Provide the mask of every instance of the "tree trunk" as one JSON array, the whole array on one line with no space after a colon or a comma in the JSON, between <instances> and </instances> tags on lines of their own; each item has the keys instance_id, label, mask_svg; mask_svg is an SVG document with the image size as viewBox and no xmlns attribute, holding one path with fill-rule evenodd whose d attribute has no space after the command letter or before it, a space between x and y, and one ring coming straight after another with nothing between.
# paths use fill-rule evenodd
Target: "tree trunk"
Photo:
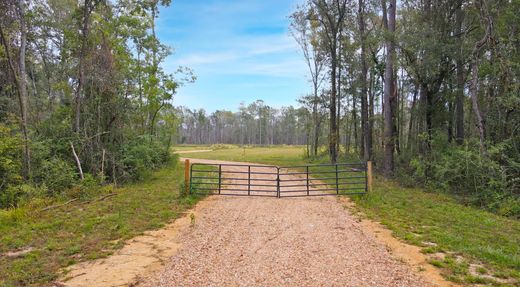
<instances>
[{"instance_id":1,"label":"tree trunk","mask_svg":"<svg viewBox=\"0 0 520 287\"><path fill-rule=\"evenodd\" d=\"M18 0L17 3L18 13L20 24L20 40L19 63L19 95L22 131L24 140L24 175L26 179L29 179L31 174L31 162L30 147L28 129L28 119L27 113L28 105L27 78L25 60L26 53L27 33L27 29L25 19L25 9L23 0Z\"/></svg>"},{"instance_id":2,"label":"tree trunk","mask_svg":"<svg viewBox=\"0 0 520 287\"><path fill-rule=\"evenodd\" d=\"M412 99L412 103L410 111L410 117L409 121L408 132L407 149L413 153L412 146L413 148L412 138L413 140L413 130L412 130L415 119L416 107L418 89L417 85L415 85Z\"/></svg>"},{"instance_id":3,"label":"tree trunk","mask_svg":"<svg viewBox=\"0 0 520 287\"><path fill-rule=\"evenodd\" d=\"M352 99L352 116L351 120L353 128L353 144L354 152L356 152L356 150L359 145L358 135L357 124L357 108L356 97L353 96Z\"/></svg>"},{"instance_id":4,"label":"tree trunk","mask_svg":"<svg viewBox=\"0 0 520 287\"><path fill-rule=\"evenodd\" d=\"M456 32L458 36L459 46L458 56L456 62L456 71L457 89L455 107L455 133L456 143L460 145L464 140L464 68L462 46L462 30L463 14L461 5L459 5L456 16L457 26Z\"/></svg>"},{"instance_id":5,"label":"tree trunk","mask_svg":"<svg viewBox=\"0 0 520 287\"><path fill-rule=\"evenodd\" d=\"M89 26L91 7L91 0L84 0L83 14L82 33L82 40L79 57L78 76L78 85L75 94L75 100L74 98L75 106L75 114L74 129L76 133L80 133L81 121L81 109L83 94L83 89L85 81L84 69L87 45L87 40L89 32Z\"/></svg>"},{"instance_id":6,"label":"tree trunk","mask_svg":"<svg viewBox=\"0 0 520 287\"><path fill-rule=\"evenodd\" d=\"M29 179L31 174L31 165L27 115L27 106L28 100L26 76L25 61L27 30L26 32L25 14L22 0L19 0L16 4L16 8L20 23L20 41L18 69L15 69L14 61L11 55L9 45L9 41L7 37L4 33L3 27L0 24L0 34L5 50L8 65L16 85L20 110L21 126L24 142L24 150L23 173L25 179Z\"/></svg>"},{"instance_id":7,"label":"tree trunk","mask_svg":"<svg viewBox=\"0 0 520 287\"><path fill-rule=\"evenodd\" d=\"M341 110L341 81L342 83L341 77L342 67L341 63L342 59L341 54L342 56L341 34L341 31L337 34L339 34L338 39L338 49L339 53L337 56L337 61L336 59L338 72L337 85L337 103L336 114L337 112L336 118L337 122L336 135L336 151L339 157L340 149L340 144Z\"/></svg>"},{"instance_id":8,"label":"tree trunk","mask_svg":"<svg viewBox=\"0 0 520 287\"><path fill-rule=\"evenodd\" d=\"M470 91L473 111L475 115L476 120L476 124L479 132L479 139L480 143L481 151L484 155L486 153L485 140L485 123L479 106L478 99L478 72L479 70L478 65L478 61L475 60L472 64L472 78Z\"/></svg>"},{"instance_id":9,"label":"tree trunk","mask_svg":"<svg viewBox=\"0 0 520 287\"><path fill-rule=\"evenodd\" d=\"M373 86L376 79L375 75L374 73L370 73L370 79L368 92L369 96L368 107L368 127L367 134L368 132L367 146L370 153L369 157L372 161L373 153L372 155L373 145L373 136L372 132L374 129L374 108L375 92Z\"/></svg>"},{"instance_id":10,"label":"tree trunk","mask_svg":"<svg viewBox=\"0 0 520 287\"><path fill-rule=\"evenodd\" d=\"M384 17L386 20L386 29L390 38L386 40L386 46L387 50L386 54L384 96L384 172L385 177L393 177L394 165L394 134L393 111L392 99L395 87L394 76L394 67L393 69L395 54L394 40L396 7L396 0L390 0L390 4L386 12L386 1L382 0Z\"/></svg>"},{"instance_id":11,"label":"tree trunk","mask_svg":"<svg viewBox=\"0 0 520 287\"><path fill-rule=\"evenodd\" d=\"M358 18L359 28L361 43L361 116L362 136L361 155L365 161L371 160L371 148L369 145L369 138L372 135L369 133L370 127L368 119L368 104L367 81L367 74L368 70L367 67L366 54L365 31L364 11L365 7L364 0L359 0L358 5Z\"/></svg>"},{"instance_id":12,"label":"tree trunk","mask_svg":"<svg viewBox=\"0 0 520 287\"><path fill-rule=\"evenodd\" d=\"M336 46L334 42L331 51L331 90L329 110L330 114L330 120L329 143L329 155L331 163L335 164L337 160L337 149L336 151L337 143L337 132L336 107L336 97L337 93L336 88L336 71L337 67L336 56Z\"/></svg>"},{"instance_id":13,"label":"tree trunk","mask_svg":"<svg viewBox=\"0 0 520 287\"><path fill-rule=\"evenodd\" d=\"M485 12L486 7L482 7L482 0L477 3L478 7L484 15L481 15L482 20L487 22L485 34L475 45L472 55L473 57L472 63L471 65L472 77L470 88L470 96L471 98L473 111L475 115L476 123L479 133L479 139L481 151L482 155L487 155L487 149L485 143L485 138L486 134L485 127L485 121L479 106L478 97L478 84L479 62L481 51L484 46L487 42L492 40L493 20L486 10Z\"/></svg>"}]
</instances>

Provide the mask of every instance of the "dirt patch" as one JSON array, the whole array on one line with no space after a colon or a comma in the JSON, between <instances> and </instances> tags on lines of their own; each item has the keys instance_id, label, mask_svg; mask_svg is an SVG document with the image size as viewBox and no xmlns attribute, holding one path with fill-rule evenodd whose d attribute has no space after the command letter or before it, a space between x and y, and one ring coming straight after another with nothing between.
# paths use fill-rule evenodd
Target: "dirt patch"
<instances>
[{"instance_id":1,"label":"dirt patch","mask_svg":"<svg viewBox=\"0 0 520 287\"><path fill-rule=\"evenodd\" d=\"M163 265L165 261L175 254L181 244L178 240L177 236L180 230L184 230L190 226L192 214L196 215L199 211L211 203L211 200L206 200L198 203L195 208L170 224L159 230L149 231L126 242L125 246L107 258L80 263L67 268L67 275L55 285L60 286L94 286L98 287L107 286L130 286L138 281L143 275L160 269Z\"/></svg>"},{"instance_id":2,"label":"dirt patch","mask_svg":"<svg viewBox=\"0 0 520 287\"><path fill-rule=\"evenodd\" d=\"M3 256L11 258L16 258L23 257L28 254L35 250L33 247L28 247L21 250L14 251L3 253L5 254L0 254L0 257Z\"/></svg>"}]
</instances>

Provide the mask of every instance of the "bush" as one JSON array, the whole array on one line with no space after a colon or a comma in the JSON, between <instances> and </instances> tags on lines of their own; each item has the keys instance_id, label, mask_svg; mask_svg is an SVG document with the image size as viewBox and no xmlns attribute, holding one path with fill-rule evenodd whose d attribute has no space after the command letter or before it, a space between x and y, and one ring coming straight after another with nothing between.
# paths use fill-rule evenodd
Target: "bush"
<instances>
[{"instance_id":1,"label":"bush","mask_svg":"<svg viewBox=\"0 0 520 287\"><path fill-rule=\"evenodd\" d=\"M94 176L89 173L84 173L84 179L65 191L65 196L71 198L78 198L82 200L89 199L101 194L109 193L114 190L112 185L102 185L103 179L98 176Z\"/></svg>"},{"instance_id":2,"label":"bush","mask_svg":"<svg viewBox=\"0 0 520 287\"><path fill-rule=\"evenodd\" d=\"M0 193L0 208L7 208L18 207L22 202L27 201L35 197L42 197L47 191L45 187L36 187L32 185L26 184L22 184L18 185L10 185L6 188Z\"/></svg>"},{"instance_id":3,"label":"bush","mask_svg":"<svg viewBox=\"0 0 520 287\"><path fill-rule=\"evenodd\" d=\"M121 161L122 165L124 179L135 180L141 179L148 172L161 166L170 160L170 154L167 148L159 142L145 137L143 137L128 143L122 149Z\"/></svg>"},{"instance_id":4,"label":"bush","mask_svg":"<svg viewBox=\"0 0 520 287\"><path fill-rule=\"evenodd\" d=\"M1 124L0 125L0 192L8 185L12 183L19 183L22 179L20 172L21 172L21 160L20 156L22 149L22 143L20 138L16 136L11 135L11 130L7 127Z\"/></svg>"},{"instance_id":5,"label":"bush","mask_svg":"<svg viewBox=\"0 0 520 287\"><path fill-rule=\"evenodd\" d=\"M48 195L52 196L56 195L69 188L76 182L77 178L76 173L74 168L70 163L58 158L50 158L52 159L43 160L41 164L37 170L34 178L35 182L41 185L45 185L48 189L49 194Z\"/></svg>"},{"instance_id":6,"label":"bush","mask_svg":"<svg viewBox=\"0 0 520 287\"><path fill-rule=\"evenodd\" d=\"M450 145L436 146L428 156L419 156L401 155L398 159L397 179L405 185L421 185L433 190L440 190L455 195L464 202L504 215L515 217L520 216L520 197L518 193L518 163L515 157L510 155L512 148L506 144L489 148L489 156L484 156L480 154L478 143L470 141L463 146Z\"/></svg>"},{"instance_id":7,"label":"bush","mask_svg":"<svg viewBox=\"0 0 520 287\"><path fill-rule=\"evenodd\" d=\"M456 194L468 195L475 200L477 204L484 206L495 201L505 192L505 186L506 180L503 176L501 168L496 162L486 157L481 156L478 150L466 147L462 149L454 148L443 154L438 161L434 163L432 176L438 187Z\"/></svg>"}]
</instances>

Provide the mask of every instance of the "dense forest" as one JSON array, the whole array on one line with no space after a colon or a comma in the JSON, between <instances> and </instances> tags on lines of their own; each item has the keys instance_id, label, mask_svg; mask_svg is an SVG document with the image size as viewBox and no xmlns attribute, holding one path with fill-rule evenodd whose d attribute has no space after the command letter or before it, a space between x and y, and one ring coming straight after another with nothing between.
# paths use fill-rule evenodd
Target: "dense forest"
<instances>
[{"instance_id":1,"label":"dense forest","mask_svg":"<svg viewBox=\"0 0 520 287\"><path fill-rule=\"evenodd\" d=\"M179 84L194 80L189 70L182 68L174 75L165 72L160 65L171 52L168 47L159 42L155 32L155 24L160 5L170 5L169 1L142 1L126 0L110 1L88 0L81 1L59 0L0 0L0 109L0 208L14 206L32 197L57 196L74 185L86 185L107 182L123 182L140 178L144 171L167 162L169 155L169 145L176 128L171 100Z\"/></svg>"},{"instance_id":2,"label":"dense forest","mask_svg":"<svg viewBox=\"0 0 520 287\"><path fill-rule=\"evenodd\" d=\"M320 144L327 144L331 163L345 156L356 155L367 160L373 160L380 171L387 177L395 177L407 184L420 184L453 193L466 202L490 209L506 215L520 216L520 1L459 0L421 1L309 0L291 15L290 31L299 45L307 64L312 93L302 100L306 102L315 128L314 138L311 142L315 156ZM339 153L342 141L345 146L345 155ZM321 138L320 130L327 130L326 139Z\"/></svg>"}]
</instances>

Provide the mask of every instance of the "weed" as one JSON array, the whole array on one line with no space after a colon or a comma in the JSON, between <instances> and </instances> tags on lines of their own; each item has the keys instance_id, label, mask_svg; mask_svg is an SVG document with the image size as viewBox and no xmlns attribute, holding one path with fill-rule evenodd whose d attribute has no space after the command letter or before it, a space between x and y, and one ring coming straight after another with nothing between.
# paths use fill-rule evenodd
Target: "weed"
<instances>
[{"instance_id":1,"label":"weed","mask_svg":"<svg viewBox=\"0 0 520 287\"><path fill-rule=\"evenodd\" d=\"M196 214L192 213L190 215L190 223L192 226L195 225L195 215Z\"/></svg>"}]
</instances>

